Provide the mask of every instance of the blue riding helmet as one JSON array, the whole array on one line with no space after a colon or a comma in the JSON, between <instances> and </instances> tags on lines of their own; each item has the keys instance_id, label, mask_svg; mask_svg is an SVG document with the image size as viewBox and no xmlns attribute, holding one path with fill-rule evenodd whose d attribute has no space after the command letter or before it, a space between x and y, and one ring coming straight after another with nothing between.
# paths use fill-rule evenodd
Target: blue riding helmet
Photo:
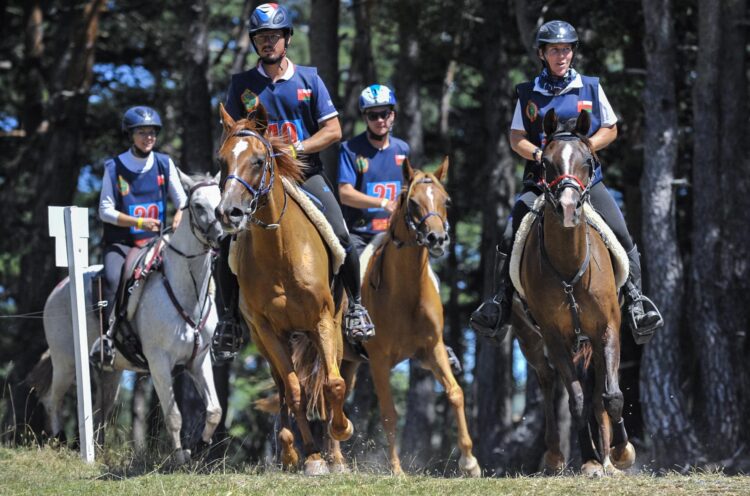
<instances>
[{"instance_id":1,"label":"blue riding helmet","mask_svg":"<svg viewBox=\"0 0 750 496\"><path fill-rule=\"evenodd\" d=\"M560 43L568 43L572 44L574 49L578 46L578 36L574 27L570 24L564 21L558 20L554 20L546 23L541 26L538 31L535 40L535 47L538 49L547 44Z\"/></svg>"},{"instance_id":2,"label":"blue riding helmet","mask_svg":"<svg viewBox=\"0 0 750 496\"><path fill-rule=\"evenodd\" d=\"M136 106L128 109L123 116L122 125L122 132L128 134L134 129L138 127L155 127L157 132L161 130L162 124L159 114L152 108L145 106Z\"/></svg>"},{"instance_id":3,"label":"blue riding helmet","mask_svg":"<svg viewBox=\"0 0 750 496\"><path fill-rule=\"evenodd\" d=\"M360 112L364 112L367 108L385 106L395 107L397 102L393 91L387 86L376 84L366 87L361 93L359 100L359 108Z\"/></svg>"},{"instance_id":4,"label":"blue riding helmet","mask_svg":"<svg viewBox=\"0 0 750 496\"><path fill-rule=\"evenodd\" d=\"M293 27L292 18L289 12L284 6L274 3L267 3L259 6L253 11L249 18L248 25L248 29L250 37L259 32L265 30L276 30L276 29L288 31L290 35L293 35Z\"/></svg>"}]
</instances>

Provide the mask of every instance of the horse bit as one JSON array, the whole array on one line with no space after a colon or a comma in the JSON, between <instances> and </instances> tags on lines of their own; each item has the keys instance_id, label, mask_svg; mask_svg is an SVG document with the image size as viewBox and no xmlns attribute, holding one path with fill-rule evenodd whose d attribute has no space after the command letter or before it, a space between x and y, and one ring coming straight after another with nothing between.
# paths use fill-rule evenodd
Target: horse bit
<instances>
[{"instance_id":1,"label":"horse bit","mask_svg":"<svg viewBox=\"0 0 750 496\"><path fill-rule=\"evenodd\" d=\"M281 154L274 154L272 146L269 141L257 132L247 129L242 129L231 136L243 138L256 138L262 143L266 150L259 186L255 188L239 176L232 174L227 175L221 186L223 191L225 185L228 180L233 179L237 181L246 188L251 195L250 205L244 213L252 223L267 230L271 230L276 229L280 226L280 222L287 208L287 195L284 188L284 201L282 210L276 222L269 224L257 219L254 215L260 206L260 201L267 198L273 187L275 179L275 168L271 159Z\"/></svg>"}]
</instances>

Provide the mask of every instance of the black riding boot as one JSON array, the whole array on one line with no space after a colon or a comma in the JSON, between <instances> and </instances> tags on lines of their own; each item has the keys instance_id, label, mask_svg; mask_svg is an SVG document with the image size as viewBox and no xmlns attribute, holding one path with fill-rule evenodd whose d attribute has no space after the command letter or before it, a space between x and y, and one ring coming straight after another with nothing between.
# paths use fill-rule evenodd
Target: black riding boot
<instances>
[{"instance_id":1,"label":"black riding boot","mask_svg":"<svg viewBox=\"0 0 750 496\"><path fill-rule=\"evenodd\" d=\"M359 259L356 250L352 245L346 255L341 271L342 280L348 297L348 307L344 317L344 330L346 339L353 344L365 342L375 336L375 329L368 312L361 302L360 279L360 272Z\"/></svg>"},{"instance_id":2,"label":"black riding boot","mask_svg":"<svg viewBox=\"0 0 750 496\"><path fill-rule=\"evenodd\" d=\"M645 344L650 340L656 330L663 326L663 319L655 304L647 297L642 294L641 285L641 273L640 256L635 245L627 254L630 265L630 273L624 287L626 319L632 331L634 339L637 344ZM644 303L648 309L644 310Z\"/></svg>"},{"instance_id":3,"label":"black riding boot","mask_svg":"<svg viewBox=\"0 0 750 496\"><path fill-rule=\"evenodd\" d=\"M496 286L497 290L495 295L481 304L470 316L470 326L478 334L498 343L504 339L507 332L505 325L510 317L513 291L513 287L509 273L509 256L501 251L498 245L496 255L495 268Z\"/></svg>"},{"instance_id":4,"label":"black riding boot","mask_svg":"<svg viewBox=\"0 0 750 496\"><path fill-rule=\"evenodd\" d=\"M217 283L218 289L220 316L212 340L212 354L216 362L232 361L244 344L242 322L240 317L238 305L239 299L239 287L236 277L231 271L228 264L228 254L231 237L226 237L221 244L221 252L216 264L215 278Z\"/></svg>"}]
</instances>

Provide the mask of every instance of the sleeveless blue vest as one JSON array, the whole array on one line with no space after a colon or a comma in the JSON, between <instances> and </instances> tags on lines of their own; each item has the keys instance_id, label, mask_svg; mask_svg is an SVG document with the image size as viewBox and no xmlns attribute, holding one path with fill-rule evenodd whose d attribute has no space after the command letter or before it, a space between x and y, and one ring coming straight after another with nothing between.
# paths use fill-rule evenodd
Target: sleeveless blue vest
<instances>
[{"instance_id":1,"label":"sleeveless blue vest","mask_svg":"<svg viewBox=\"0 0 750 496\"><path fill-rule=\"evenodd\" d=\"M116 210L135 217L159 218L163 226L166 221L166 209L167 187L169 180L169 156L154 151L155 164L146 173L136 173L128 169L117 156L105 161L105 169L109 175L113 188L113 192ZM147 231L134 227L124 227L104 222L103 240L106 245L116 243L134 246L140 242L158 235L157 233Z\"/></svg>"},{"instance_id":2,"label":"sleeveless blue vest","mask_svg":"<svg viewBox=\"0 0 750 496\"><path fill-rule=\"evenodd\" d=\"M581 111L589 111L591 119L591 125L588 133L589 137L601 128L601 111L599 97L599 78L580 75L583 86L555 96L542 94L534 91L534 81L528 82L517 85L516 90L522 114L523 124L530 142L541 148L546 144L544 140L543 120L549 109L554 109L560 121L564 121L577 117ZM533 161L527 161L523 181L525 186L535 186L540 179L541 172L539 165ZM597 167L594 172L593 184L600 182L603 178L601 167Z\"/></svg>"}]
</instances>

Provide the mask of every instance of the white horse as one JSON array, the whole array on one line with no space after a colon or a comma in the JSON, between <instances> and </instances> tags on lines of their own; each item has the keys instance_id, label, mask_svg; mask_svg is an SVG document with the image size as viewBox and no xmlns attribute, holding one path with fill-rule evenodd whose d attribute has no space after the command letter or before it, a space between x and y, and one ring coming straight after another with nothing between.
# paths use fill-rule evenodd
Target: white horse
<instances>
[{"instance_id":1,"label":"white horse","mask_svg":"<svg viewBox=\"0 0 750 496\"><path fill-rule=\"evenodd\" d=\"M218 320L216 309L209 292L213 249L217 248L223 232L214 212L220 201L220 191L217 181L210 177L190 178L181 173L181 179L188 194L188 201L182 220L164 249L162 272L153 272L137 286L129 300L127 316L141 343L144 357L148 360L148 370L144 370L131 363L120 353L116 353L113 372L101 371L97 404L97 421L101 422L111 414L122 369L150 372L164 413L166 425L174 447L174 463L179 464L189 461L190 451L182 448L180 437L182 417L176 403L173 388L172 371L176 365L185 365L206 405L206 423L201 438L202 443L209 444L222 414L215 388L209 350L214 330ZM43 323L49 350L31 374L29 381L36 389L47 413L47 431L50 436L59 436L62 430L61 408L65 394L75 379L74 347L68 279L66 278L50 293L44 308ZM102 269L101 265L88 267L84 274L89 348L98 337L100 325L92 294L92 280ZM173 289L174 302L168 293L168 286Z\"/></svg>"}]
</instances>

